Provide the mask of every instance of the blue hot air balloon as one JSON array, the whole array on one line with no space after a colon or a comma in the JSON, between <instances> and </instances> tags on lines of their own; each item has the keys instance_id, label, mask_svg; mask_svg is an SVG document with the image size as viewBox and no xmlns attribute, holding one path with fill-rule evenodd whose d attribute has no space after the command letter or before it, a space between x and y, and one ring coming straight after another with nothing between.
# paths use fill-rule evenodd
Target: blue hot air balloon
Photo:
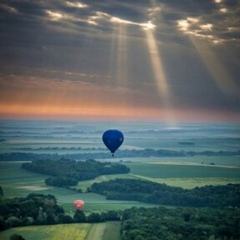
<instances>
[{"instance_id":1,"label":"blue hot air balloon","mask_svg":"<svg viewBox=\"0 0 240 240\"><path fill-rule=\"evenodd\" d=\"M120 147L124 140L124 136L122 132L118 130L112 129L108 130L103 133L102 139L106 147L111 151L112 155L113 157L115 152L119 147Z\"/></svg>"}]
</instances>

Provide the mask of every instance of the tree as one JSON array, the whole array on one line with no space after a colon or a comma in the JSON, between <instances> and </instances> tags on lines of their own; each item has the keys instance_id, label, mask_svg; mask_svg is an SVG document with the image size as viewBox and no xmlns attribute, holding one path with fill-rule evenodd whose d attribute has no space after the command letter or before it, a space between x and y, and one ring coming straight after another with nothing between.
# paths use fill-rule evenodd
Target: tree
<instances>
[{"instance_id":1,"label":"tree","mask_svg":"<svg viewBox=\"0 0 240 240\"><path fill-rule=\"evenodd\" d=\"M145 239L142 235L138 235L133 239L136 240L145 240Z\"/></svg>"},{"instance_id":2,"label":"tree","mask_svg":"<svg viewBox=\"0 0 240 240\"><path fill-rule=\"evenodd\" d=\"M92 213L88 216L87 221L90 223L94 223L101 222L101 217L99 213Z\"/></svg>"},{"instance_id":3,"label":"tree","mask_svg":"<svg viewBox=\"0 0 240 240\"><path fill-rule=\"evenodd\" d=\"M14 216L9 217L6 221L7 225L11 227L15 227L20 225L21 222L20 219Z\"/></svg>"},{"instance_id":4,"label":"tree","mask_svg":"<svg viewBox=\"0 0 240 240\"><path fill-rule=\"evenodd\" d=\"M104 221L118 221L120 220L120 216L118 211L110 210L111 211L103 212L101 214L101 219Z\"/></svg>"},{"instance_id":5,"label":"tree","mask_svg":"<svg viewBox=\"0 0 240 240\"><path fill-rule=\"evenodd\" d=\"M80 223L86 222L86 217L83 211L81 211L77 210L75 213L73 218L75 222Z\"/></svg>"},{"instance_id":6,"label":"tree","mask_svg":"<svg viewBox=\"0 0 240 240\"><path fill-rule=\"evenodd\" d=\"M53 214L48 214L46 218L46 224L51 225L51 224L55 224L56 222L55 218Z\"/></svg>"},{"instance_id":7,"label":"tree","mask_svg":"<svg viewBox=\"0 0 240 240\"><path fill-rule=\"evenodd\" d=\"M69 223L73 223L73 221L74 221L72 217L68 215L62 215L60 219L60 222L63 223L68 224Z\"/></svg>"},{"instance_id":8,"label":"tree","mask_svg":"<svg viewBox=\"0 0 240 240\"><path fill-rule=\"evenodd\" d=\"M5 221L1 219L0 220L0 231L2 231L6 229L7 229L7 225Z\"/></svg>"},{"instance_id":9,"label":"tree","mask_svg":"<svg viewBox=\"0 0 240 240\"><path fill-rule=\"evenodd\" d=\"M2 186L0 186L0 198L4 196Z\"/></svg>"},{"instance_id":10,"label":"tree","mask_svg":"<svg viewBox=\"0 0 240 240\"><path fill-rule=\"evenodd\" d=\"M26 239L21 236L22 235L15 234L14 234L10 236L10 240L24 240Z\"/></svg>"}]
</instances>

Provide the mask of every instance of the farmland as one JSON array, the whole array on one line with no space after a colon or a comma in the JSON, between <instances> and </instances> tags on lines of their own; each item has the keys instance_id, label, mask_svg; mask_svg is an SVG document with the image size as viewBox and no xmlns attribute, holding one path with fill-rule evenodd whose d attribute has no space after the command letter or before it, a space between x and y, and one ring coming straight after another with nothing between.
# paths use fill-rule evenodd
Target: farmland
<instances>
[{"instance_id":1,"label":"farmland","mask_svg":"<svg viewBox=\"0 0 240 240\"><path fill-rule=\"evenodd\" d=\"M5 197L13 197L26 196L30 193L35 192L46 194L53 194L57 199L59 204L64 206L65 210L69 211L73 210L72 203L75 199L80 198L89 203L86 207L86 211L91 211L96 210L100 207L105 210L110 209L122 209L126 207L130 207L136 205L134 204L139 204L139 206L143 206L146 204L117 201L107 201L103 196L92 193L77 193L69 189L60 188L56 187L52 187L46 186L44 180L47 176L27 171L21 168L21 163L17 162L0 162L0 181L3 188ZM121 176L117 174L118 175L108 175L99 177L96 181L101 181L116 178ZM95 181L91 180L89 181L83 181L83 189L91 185ZM131 178L130 176L123 174L123 176ZM79 186L81 187L82 182L79 182Z\"/></svg>"},{"instance_id":2,"label":"farmland","mask_svg":"<svg viewBox=\"0 0 240 240\"><path fill-rule=\"evenodd\" d=\"M11 235L16 233L22 235L25 239L46 240L50 239L52 240L59 239L68 240L70 235L72 240L73 239L85 239L86 236L91 226L90 224L80 224L82 225L76 224L65 225L61 224L63 225L55 225L41 226L21 227L10 229L1 233L0 236L1 239L8 239Z\"/></svg>"},{"instance_id":3,"label":"farmland","mask_svg":"<svg viewBox=\"0 0 240 240\"><path fill-rule=\"evenodd\" d=\"M136 160L132 163L125 163L132 171L128 174L104 175L92 180L84 181L80 182L76 188L80 188L84 192L92 183L110 180L116 178L137 178L146 179L160 183L164 183L175 186L179 186L188 188L192 187L208 185L218 185L230 183L240 183L240 169L236 167L230 167L203 165L177 163L160 164L163 162L145 162L141 161L137 162ZM45 194L54 194L57 198L59 203L67 207L68 211L74 199L81 198L89 202L95 210L96 208L96 204L101 204L101 209L106 200L101 196L95 195L92 193L77 193L68 189L46 186L44 181L47 176L45 175L29 172L21 168L21 162L0 162L0 181L4 191L4 195L7 197L25 196L33 192L37 192ZM114 203L107 202L107 205L112 208L114 206L119 206L119 203L112 202ZM123 206L127 206L129 204L125 202ZM90 208L86 210L94 210Z\"/></svg>"},{"instance_id":4,"label":"farmland","mask_svg":"<svg viewBox=\"0 0 240 240\"><path fill-rule=\"evenodd\" d=\"M100 153L109 154L109 158L96 158L96 160L104 162L109 161L123 164L130 168L130 172L126 174L102 175L92 180L80 181L74 190L49 186L45 184L46 175L31 172L21 168L22 161L0 161L0 185L3 189L4 197L8 198L19 197L24 197L31 193L51 194L55 196L59 205L63 207L67 215L73 216L74 212L72 202L77 199L82 199L86 202L84 211L87 215L93 212L99 212L113 210L122 210L134 207L153 207L157 205L131 201L109 200L104 196L86 191L91 184L111 180L117 178L141 179L189 189L199 186L212 185L225 185L229 183L240 183L240 162L239 157L236 153L240 149L238 128L234 126L205 126L201 129L198 125L187 125L174 129L169 128L165 125L149 124L120 124L125 134L125 141L121 149L116 153L113 159L101 143L101 134L106 127L115 127L116 123L74 123L32 122L27 125L22 121L20 125L15 122L0 124L0 139L1 137L0 153L10 154L15 152L41 154L49 154L58 157L79 153L87 153L96 154ZM46 226L34 226L9 229L0 234L0 239L6 239L15 232L29 239L38 239L51 239L52 234L57 238L63 229L71 235L72 240L77 233L84 239L89 239L96 234L104 239L109 239L111 228L115 229L115 234L119 228L119 223L105 223L99 224L77 224ZM196 153L203 151L208 151L215 154L190 156L142 157L119 157L122 149L131 153L150 148L155 150L162 149L173 151L192 151ZM221 151L227 151L227 155L221 155ZM82 193L77 192L76 189L81 189Z\"/></svg>"},{"instance_id":5,"label":"farmland","mask_svg":"<svg viewBox=\"0 0 240 240\"><path fill-rule=\"evenodd\" d=\"M77 224L63 224L55 225L41 226L21 227L13 228L0 233L0 239L9 239L10 236L14 234L18 234L22 235L25 239L44 240L57 240L59 239L63 240L67 240L71 237L72 240L93 240L91 239L98 240L107 240L111 238L118 240L119 238L119 234L120 222L106 222L108 223L90 224L85 223Z\"/></svg>"}]
</instances>

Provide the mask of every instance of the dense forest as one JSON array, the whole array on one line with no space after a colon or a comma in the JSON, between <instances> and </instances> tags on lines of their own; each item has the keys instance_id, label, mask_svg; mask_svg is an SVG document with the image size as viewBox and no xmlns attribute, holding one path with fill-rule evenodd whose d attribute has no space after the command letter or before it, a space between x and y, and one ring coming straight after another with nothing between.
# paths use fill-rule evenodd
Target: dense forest
<instances>
[{"instance_id":1,"label":"dense forest","mask_svg":"<svg viewBox=\"0 0 240 240\"><path fill-rule=\"evenodd\" d=\"M158 208L133 208L125 210L122 215L121 232L121 239L124 240L197 240L240 240L240 209L230 208L166 208L160 207Z\"/></svg>"},{"instance_id":2,"label":"dense forest","mask_svg":"<svg viewBox=\"0 0 240 240\"><path fill-rule=\"evenodd\" d=\"M43 160L33 161L30 163L23 163L22 168L35 172L49 175L54 177L47 178L45 181L46 184L49 185L61 187L70 186L74 186L78 184L78 181L93 179L99 175L116 174L120 174L127 173L131 170L124 165L116 163L104 162L103 163L94 160L78 161L67 159L62 159L58 161L52 160Z\"/></svg>"},{"instance_id":3,"label":"dense forest","mask_svg":"<svg viewBox=\"0 0 240 240\"><path fill-rule=\"evenodd\" d=\"M92 148L87 150L93 150L88 152L82 153L71 153L71 150L77 150L74 148L68 148L70 149L55 147L57 148L53 148L49 147L50 148L42 148L36 149L28 148L16 149L19 151L8 153L4 153L0 154L0 161L17 161L15 160L21 161L44 160L42 159L49 160L59 160L62 158L69 158L81 160L90 159L105 159L110 157L110 154L108 152L104 152L104 149L100 150L103 152L92 152L99 149ZM236 151L190 151L176 150L154 149L149 149L137 150L134 149L130 150L118 150L116 156L121 158L142 157L172 157L195 156L231 156L240 155L240 150ZM55 154L42 153L40 152L44 150L56 150ZM61 150L65 150L63 151L69 150L69 154L57 154ZM30 153L31 150L35 152L39 150L39 153Z\"/></svg>"},{"instance_id":4,"label":"dense forest","mask_svg":"<svg viewBox=\"0 0 240 240\"><path fill-rule=\"evenodd\" d=\"M158 204L164 205L181 206L204 207L236 206L240 207L240 184L229 184L225 186L211 186L197 187L193 189L185 189L178 187L172 187L165 184L161 184L149 181L144 180L128 179L115 179L106 182L96 183L92 184L88 190L96 193L104 195L110 200L127 200Z\"/></svg>"}]
</instances>

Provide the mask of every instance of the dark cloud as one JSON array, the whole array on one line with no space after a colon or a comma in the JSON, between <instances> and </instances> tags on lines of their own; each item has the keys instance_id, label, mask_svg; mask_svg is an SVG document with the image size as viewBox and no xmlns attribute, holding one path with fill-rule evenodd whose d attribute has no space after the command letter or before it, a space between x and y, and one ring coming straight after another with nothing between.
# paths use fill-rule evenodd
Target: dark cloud
<instances>
[{"instance_id":1,"label":"dark cloud","mask_svg":"<svg viewBox=\"0 0 240 240\"><path fill-rule=\"evenodd\" d=\"M210 66L210 61L204 58L204 53L200 57L198 45L203 44L219 61L215 68L222 68L231 81L238 87L240 61L236 50L240 48L240 9L238 1L224 0L218 3L213 0L153 0L108 0L104 1L86 0L82 1L46 0L36 1L24 0L20 1L12 0L8 1L2 0L0 6L0 77L14 75L23 77L27 76L30 82L33 76L49 79L89 82L93 85L111 87L115 85L128 88L130 93L135 90L149 98L144 100L150 105L157 107L161 101L159 94L151 61L152 55L157 54L162 64L169 86L173 105L180 106L187 106L193 108L226 109L239 110L239 97L234 94L227 95L220 88L216 79L217 74L213 71L214 65ZM153 35L159 51L152 54L147 45L147 37L144 24L152 23L154 27ZM124 82L116 81L122 77L126 78ZM134 103L132 96L127 97Z\"/></svg>"}]
</instances>

